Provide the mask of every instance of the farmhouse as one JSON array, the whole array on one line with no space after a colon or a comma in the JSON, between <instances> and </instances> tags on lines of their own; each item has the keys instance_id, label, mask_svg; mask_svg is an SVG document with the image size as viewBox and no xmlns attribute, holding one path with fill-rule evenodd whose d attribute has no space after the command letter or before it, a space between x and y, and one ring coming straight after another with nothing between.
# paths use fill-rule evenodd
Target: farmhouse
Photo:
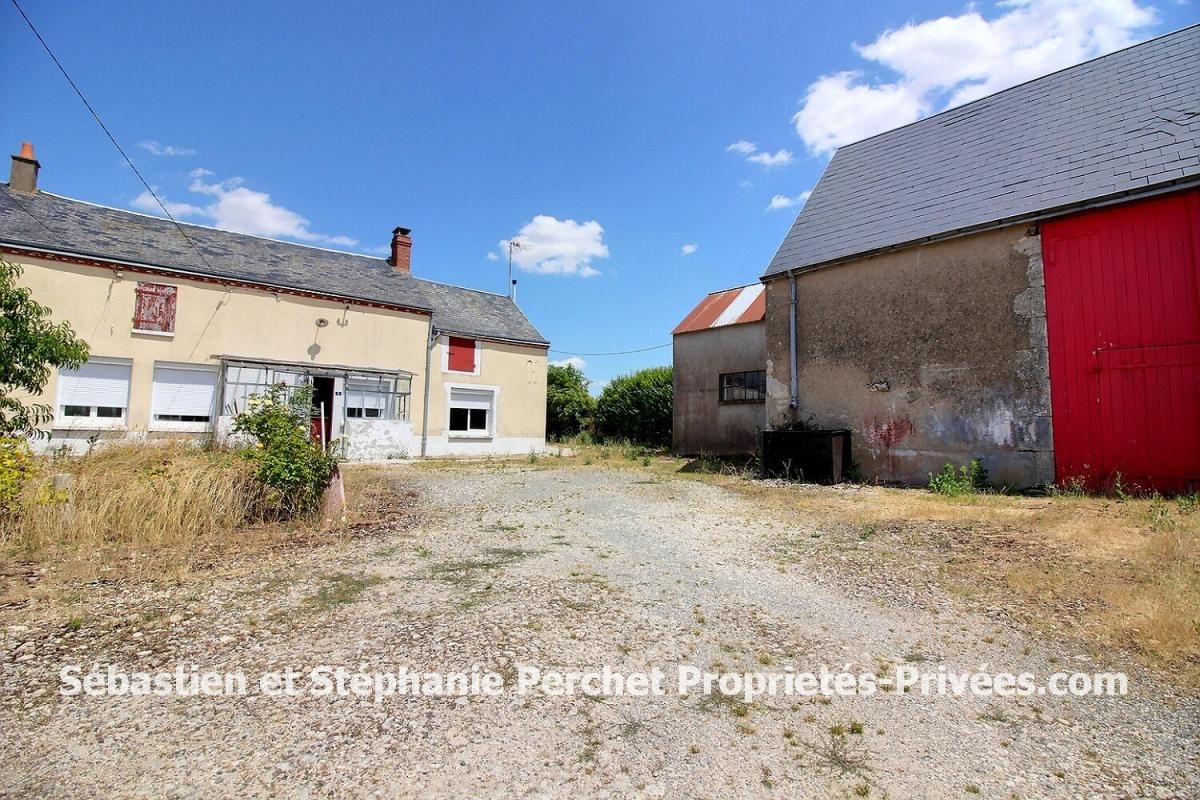
<instances>
[{"instance_id":1,"label":"farmhouse","mask_svg":"<svg viewBox=\"0 0 1200 800\"><path fill-rule=\"evenodd\" d=\"M795 422L853 430L855 460L866 477L919 484L944 464L980 457L995 480L1017 487L1078 480L1099 488L1114 482L1180 491L1200 485L1200 178L1200 27L1191 27L1009 89L839 149L765 272L767 418L772 428Z\"/></svg>"},{"instance_id":2,"label":"farmhouse","mask_svg":"<svg viewBox=\"0 0 1200 800\"><path fill-rule=\"evenodd\" d=\"M248 397L276 383L312 386L314 397L313 433L328 443L338 441L350 459L531 452L544 449L547 342L510 298L415 277L411 269L412 232L396 227L387 260L184 224L71 199L37 189L39 165L29 144L13 159L11 181L0 188L0 256L24 266L23 285L90 344L91 358L82 368L54 374L40 399L54 408L49 447L85 448L90 441L117 438L198 437L226 432Z\"/></svg>"},{"instance_id":3,"label":"farmhouse","mask_svg":"<svg viewBox=\"0 0 1200 800\"><path fill-rule=\"evenodd\" d=\"M707 453L719 455L755 454L759 432L765 427L765 306L764 285L756 284L710 293L673 330L673 446L676 452L688 455Z\"/></svg>"}]
</instances>

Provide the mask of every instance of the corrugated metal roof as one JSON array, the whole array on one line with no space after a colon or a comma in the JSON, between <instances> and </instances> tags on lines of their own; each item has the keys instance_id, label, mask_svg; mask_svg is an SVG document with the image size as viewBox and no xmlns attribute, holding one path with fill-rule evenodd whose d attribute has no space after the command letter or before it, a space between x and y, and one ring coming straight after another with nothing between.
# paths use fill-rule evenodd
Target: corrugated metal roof
<instances>
[{"instance_id":1,"label":"corrugated metal roof","mask_svg":"<svg viewBox=\"0 0 1200 800\"><path fill-rule=\"evenodd\" d=\"M480 337L543 345L547 342L511 299L505 296L434 282L396 271L384 259L324 249L183 223L187 236L206 257L202 261L171 221L84 202L41 191L28 195L15 195L6 184L0 184L0 242L91 257L98 260L115 259L152 267L263 284L378 303L432 311L434 324L442 330Z\"/></svg>"},{"instance_id":2,"label":"corrugated metal roof","mask_svg":"<svg viewBox=\"0 0 1200 800\"><path fill-rule=\"evenodd\" d=\"M762 321L765 317L765 284L757 283L751 285L724 290L709 294L695 307L673 331L673 335L718 327Z\"/></svg>"},{"instance_id":3,"label":"corrugated metal roof","mask_svg":"<svg viewBox=\"0 0 1200 800\"><path fill-rule=\"evenodd\" d=\"M884 249L1010 220L1028 219L1081 204L1178 183L1200 182L1200 26L1193 26L1032 81L839 149L764 273L764 277L792 269L808 268Z\"/></svg>"}]
</instances>

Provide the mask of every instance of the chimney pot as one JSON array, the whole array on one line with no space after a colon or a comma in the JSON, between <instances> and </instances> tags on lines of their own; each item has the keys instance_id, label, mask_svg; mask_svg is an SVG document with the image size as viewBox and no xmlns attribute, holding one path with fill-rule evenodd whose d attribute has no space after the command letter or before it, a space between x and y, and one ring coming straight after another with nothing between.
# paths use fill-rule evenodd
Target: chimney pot
<instances>
[{"instance_id":1,"label":"chimney pot","mask_svg":"<svg viewBox=\"0 0 1200 800\"><path fill-rule=\"evenodd\" d=\"M398 272L411 273L411 254L412 242L410 228L396 227L393 231L393 236L391 242L391 255L387 262Z\"/></svg>"},{"instance_id":2,"label":"chimney pot","mask_svg":"<svg viewBox=\"0 0 1200 800\"><path fill-rule=\"evenodd\" d=\"M11 190L31 194L37 191L37 182L40 163L35 159L33 143L23 141L19 154L12 156L12 162L9 185Z\"/></svg>"}]
</instances>

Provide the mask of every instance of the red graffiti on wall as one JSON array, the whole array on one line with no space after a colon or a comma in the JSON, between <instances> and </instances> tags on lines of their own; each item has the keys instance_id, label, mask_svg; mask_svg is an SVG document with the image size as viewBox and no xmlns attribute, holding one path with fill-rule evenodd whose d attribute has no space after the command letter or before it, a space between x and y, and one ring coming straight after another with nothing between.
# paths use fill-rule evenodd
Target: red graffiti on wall
<instances>
[{"instance_id":1,"label":"red graffiti on wall","mask_svg":"<svg viewBox=\"0 0 1200 800\"><path fill-rule=\"evenodd\" d=\"M889 450L894 447L902 440L913 432L913 423L908 417L890 418L882 421L877 417L872 421L864 424L863 435L868 447L873 450Z\"/></svg>"}]
</instances>

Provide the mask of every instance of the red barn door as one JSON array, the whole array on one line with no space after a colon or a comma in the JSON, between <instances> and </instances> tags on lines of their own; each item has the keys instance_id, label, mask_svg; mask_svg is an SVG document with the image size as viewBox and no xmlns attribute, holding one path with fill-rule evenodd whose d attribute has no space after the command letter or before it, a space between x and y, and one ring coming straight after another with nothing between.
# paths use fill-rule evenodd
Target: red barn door
<instances>
[{"instance_id":1,"label":"red barn door","mask_svg":"<svg viewBox=\"0 0 1200 800\"><path fill-rule=\"evenodd\" d=\"M1200 191L1190 191L1080 214L1042 225L1056 475L1060 483L1081 477L1093 489L1109 488L1119 476L1124 485L1180 492L1200 485Z\"/></svg>"}]
</instances>

